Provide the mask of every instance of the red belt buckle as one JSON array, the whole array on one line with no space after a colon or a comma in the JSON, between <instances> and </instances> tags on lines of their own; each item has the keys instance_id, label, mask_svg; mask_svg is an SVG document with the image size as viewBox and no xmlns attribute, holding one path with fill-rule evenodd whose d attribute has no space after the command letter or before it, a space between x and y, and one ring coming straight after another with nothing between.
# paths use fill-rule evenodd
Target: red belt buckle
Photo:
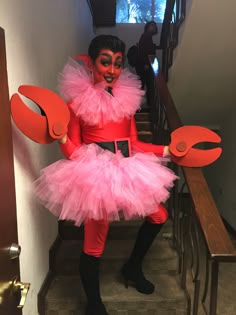
<instances>
[{"instance_id":1,"label":"red belt buckle","mask_svg":"<svg viewBox=\"0 0 236 315\"><path fill-rule=\"evenodd\" d=\"M115 153L119 151L121 151L118 146L118 142L127 142L128 152L128 156L130 157L131 155L131 151L130 138L118 138L120 139L116 139L114 140L115 148Z\"/></svg>"}]
</instances>

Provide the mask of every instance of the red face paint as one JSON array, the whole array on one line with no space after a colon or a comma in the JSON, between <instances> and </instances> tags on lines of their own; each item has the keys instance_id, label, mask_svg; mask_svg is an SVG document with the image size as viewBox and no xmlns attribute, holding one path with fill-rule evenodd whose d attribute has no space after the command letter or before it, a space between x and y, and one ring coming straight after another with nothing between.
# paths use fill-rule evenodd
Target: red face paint
<instances>
[{"instance_id":1,"label":"red face paint","mask_svg":"<svg viewBox=\"0 0 236 315\"><path fill-rule=\"evenodd\" d=\"M119 52L115 53L108 49L102 49L99 55L96 59L94 65L93 73L94 81L95 84L104 81L106 82L107 87L113 87L113 86L119 77L122 69L123 56L121 52Z\"/></svg>"}]
</instances>

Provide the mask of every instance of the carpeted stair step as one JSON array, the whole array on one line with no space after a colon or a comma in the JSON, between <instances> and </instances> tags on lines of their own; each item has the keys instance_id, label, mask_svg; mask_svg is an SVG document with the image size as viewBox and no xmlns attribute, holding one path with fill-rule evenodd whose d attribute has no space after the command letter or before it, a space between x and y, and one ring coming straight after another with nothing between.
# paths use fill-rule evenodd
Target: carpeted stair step
<instances>
[{"instance_id":1,"label":"carpeted stair step","mask_svg":"<svg viewBox=\"0 0 236 315\"><path fill-rule=\"evenodd\" d=\"M151 131L140 131L139 130L138 135L139 140L147 143L152 143L153 141L153 135Z\"/></svg>"},{"instance_id":2,"label":"carpeted stair step","mask_svg":"<svg viewBox=\"0 0 236 315\"><path fill-rule=\"evenodd\" d=\"M140 122L136 122L136 125L138 132L143 131L151 131L151 122L147 121L138 121Z\"/></svg>"},{"instance_id":3,"label":"carpeted stair step","mask_svg":"<svg viewBox=\"0 0 236 315\"><path fill-rule=\"evenodd\" d=\"M122 220L120 221L112 222L110 226L109 232L108 235L108 239L117 239L115 240L121 239L119 240L125 239L123 240L130 239L135 239L136 237L139 226L142 224L143 220L136 220L128 221ZM83 226L79 227L74 226L73 222L65 221L60 221L59 224L59 233L60 237L64 240L79 240L83 239ZM172 232L172 221L168 220L163 227L161 231L161 234L168 234Z\"/></svg>"},{"instance_id":4,"label":"carpeted stair step","mask_svg":"<svg viewBox=\"0 0 236 315\"><path fill-rule=\"evenodd\" d=\"M166 239L156 239L146 257L144 262L144 266L146 273L155 274L163 273L164 274L176 274L177 266L177 258L176 251L173 250L170 245L170 241ZM57 274L65 275L78 274L79 259L82 248L82 241L76 240L78 241L63 241L58 251L55 261L53 272ZM105 249L102 259L101 269L105 272L110 269L118 273L122 266L129 256L134 244L134 240L108 240Z\"/></svg>"},{"instance_id":5,"label":"carpeted stair step","mask_svg":"<svg viewBox=\"0 0 236 315\"><path fill-rule=\"evenodd\" d=\"M130 221L120 220L122 221L113 222L110 227L108 234L108 239L121 240L131 239L135 239L136 238L139 227L143 224L143 220L134 220ZM163 226L160 233L158 237L160 237L160 235L164 235L172 233L172 229L173 225L172 220L169 219Z\"/></svg>"},{"instance_id":6,"label":"carpeted stair step","mask_svg":"<svg viewBox=\"0 0 236 315\"><path fill-rule=\"evenodd\" d=\"M185 304L183 291L179 289L179 281L177 276L165 274L152 275L151 280L155 283L156 289L154 293L150 295L144 295L139 293L132 287L125 288L123 281L120 275L109 270L105 273L101 273L101 292L102 298L108 310L110 315L129 315L133 314L152 315L184 315ZM81 285L80 280L78 276L67 276L59 275L54 278L49 291L46 297L46 315L84 315L85 301L85 297Z\"/></svg>"},{"instance_id":7,"label":"carpeted stair step","mask_svg":"<svg viewBox=\"0 0 236 315\"><path fill-rule=\"evenodd\" d=\"M151 130L151 126L150 113L139 112L135 114L136 125L138 133L138 136L139 140L148 143L152 143L153 141L153 135Z\"/></svg>"},{"instance_id":8,"label":"carpeted stair step","mask_svg":"<svg viewBox=\"0 0 236 315\"><path fill-rule=\"evenodd\" d=\"M150 121L150 113L139 112L135 114L135 118L136 122L144 121L148 122L146 121Z\"/></svg>"}]
</instances>

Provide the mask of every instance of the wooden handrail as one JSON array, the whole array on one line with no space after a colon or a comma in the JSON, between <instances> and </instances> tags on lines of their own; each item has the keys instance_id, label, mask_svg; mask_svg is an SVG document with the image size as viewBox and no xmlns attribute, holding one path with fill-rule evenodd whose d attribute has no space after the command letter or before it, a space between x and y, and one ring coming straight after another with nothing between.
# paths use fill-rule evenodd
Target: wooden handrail
<instances>
[{"instance_id":1,"label":"wooden handrail","mask_svg":"<svg viewBox=\"0 0 236 315\"><path fill-rule=\"evenodd\" d=\"M182 123L178 113L174 104L174 102L169 92L166 81L165 80L160 70L157 74L155 74L160 97L163 104L165 104L166 110L166 114L169 128L172 131L182 126Z\"/></svg>"},{"instance_id":2,"label":"wooden handrail","mask_svg":"<svg viewBox=\"0 0 236 315\"><path fill-rule=\"evenodd\" d=\"M224 262L236 261L236 251L222 220L213 198L203 174L201 168L192 168L184 167L182 168L186 183L190 192L195 211L196 216L198 220L205 239L206 244L211 258L220 261ZM156 75L157 85L159 90L160 98L166 109L166 116L170 132L183 125L177 111L173 100L168 89L167 84L161 72Z\"/></svg>"}]
</instances>

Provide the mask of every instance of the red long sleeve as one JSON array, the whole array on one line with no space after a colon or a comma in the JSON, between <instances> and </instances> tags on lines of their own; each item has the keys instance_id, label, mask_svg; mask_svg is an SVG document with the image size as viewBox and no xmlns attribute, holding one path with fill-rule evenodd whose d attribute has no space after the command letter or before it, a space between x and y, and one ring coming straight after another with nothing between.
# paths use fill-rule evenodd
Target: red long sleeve
<instances>
[{"instance_id":1,"label":"red long sleeve","mask_svg":"<svg viewBox=\"0 0 236 315\"><path fill-rule=\"evenodd\" d=\"M78 148L82 145L81 132L81 127L79 121L79 120L71 110L71 116L70 121L68 127L67 141L64 144L60 143L60 148L62 152L67 159L69 159L71 155L74 151L77 147Z\"/></svg>"}]
</instances>

